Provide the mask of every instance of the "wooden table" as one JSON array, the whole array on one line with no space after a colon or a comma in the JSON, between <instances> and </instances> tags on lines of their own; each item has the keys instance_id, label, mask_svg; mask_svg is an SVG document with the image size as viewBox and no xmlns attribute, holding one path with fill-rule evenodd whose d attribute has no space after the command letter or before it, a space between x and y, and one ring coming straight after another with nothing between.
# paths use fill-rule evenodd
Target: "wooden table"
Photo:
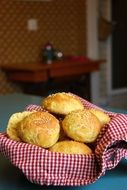
<instances>
[{"instance_id":1,"label":"wooden table","mask_svg":"<svg viewBox=\"0 0 127 190\"><path fill-rule=\"evenodd\" d=\"M90 90L89 86L90 84L90 73L94 71L99 70L99 67L102 62L105 62L102 60L90 60L80 61L76 61L69 59L64 59L60 61L55 61L51 64L41 63L32 63L12 64L6 64L1 66L4 72L5 71L7 75L9 80L17 82L22 82L27 88L29 83L35 84L36 83L48 82L52 80L59 80L59 82L62 77L64 80L68 78L73 78L77 76L81 77L83 75L87 76L87 88L89 88L89 92ZM90 99L90 92L89 93L89 98L87 99Z\"/></svg>"}]
</instances>

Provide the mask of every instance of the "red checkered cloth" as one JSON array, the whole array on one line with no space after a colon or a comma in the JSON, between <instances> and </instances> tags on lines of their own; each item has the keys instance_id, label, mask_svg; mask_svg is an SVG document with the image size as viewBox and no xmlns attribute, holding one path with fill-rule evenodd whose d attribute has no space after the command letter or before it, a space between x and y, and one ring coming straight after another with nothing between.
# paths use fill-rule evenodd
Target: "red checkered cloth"
<instances>
[{"instance_id":1,"label":"red checkered cloth","mask_svg":"<svg viewBox=\"0 0 127 190\"><path fill-rule=\"evenodd\" d=\"M11 161L11 163L21 169L24 174L28 180L34 183L42 185L73 186L77 186L86 185L94 182L102 176L105 172L107 170L114 168L123 157L127 159L127 115L113 113L102 110L108 113L111 118L111 122L103 127L101 132L96 142L95 152L91 155L73 155L51 152L47 150L37 146L21 142L19 142L9 139L5 133L0 134L0 152L7 158ZM39 111L44 110L40 106L36 105L28 105L26 109L27 110L31 111L35 110ZM85 106L89 108L91 107L96 108L100 108L79 97Z\"/></svg>"}]
</instances>

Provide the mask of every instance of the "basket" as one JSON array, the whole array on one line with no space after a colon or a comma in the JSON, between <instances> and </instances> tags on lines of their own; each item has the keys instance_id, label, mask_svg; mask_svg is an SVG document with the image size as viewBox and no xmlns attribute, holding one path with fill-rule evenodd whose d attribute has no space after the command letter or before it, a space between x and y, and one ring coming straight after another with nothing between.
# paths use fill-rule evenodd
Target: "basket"
<instances>
[{"instance_id":1,"label":"basket","mask_svg":"<svg viewBox=\"0 0 127 190\"><path fill-rule=\"evenodd\" d=\"M7 137L6 133L0 133L0 152L8 159L9 159L12 164L17 167L22 171L29 181L33 183L43 185L66 186L77 186L86 185L94 182L99 179L103 175L104 175L106 170L113 169L119 162L123 157L127 159L127 115L114 113L103 110L111 117L110 123L106 125L102 129L97 139L95 149L95 153L90 155L75 155L52 152L37 146L25 143L12 140ZM37 105L28 105L26 109L30 111L35 110L41 111L43 109ZM87 107L94 107L92 108L98 107L87 101L79 97L83 103Z\"/></svg>"}]
</instances>

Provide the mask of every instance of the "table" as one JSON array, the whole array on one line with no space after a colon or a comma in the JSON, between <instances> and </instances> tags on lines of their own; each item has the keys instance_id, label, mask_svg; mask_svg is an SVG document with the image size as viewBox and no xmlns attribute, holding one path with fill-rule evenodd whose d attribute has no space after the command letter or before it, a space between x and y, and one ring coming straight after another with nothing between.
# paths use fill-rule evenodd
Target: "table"
<instances>
[{"instance_id":1,"label":"table","mask_svg":"<svg viewBox=\"0 0 127 190\"><path fill-rule=\"evenodd\" d=\"M81 77L85 75L85 77L83 83L83 87L84 91L81 95L86 98L90 100L91 95L90 88L90 73L99 70L99 68L100 64L104 62L104 60L91 60L87 58L83 58L85 59L76 59L78 60L72 59L65 59L57 61L55 61L51 64L41 63L30 63L10 64L1 65L1 67L6 73L9 80L23 84L23 91L26 93L35 93L37 90L37 84L41 83L42 84L38 87L40 91L37 95L41 95L41 88L45 89L46 92L50 91L54 88L58 88L58 83L54 83L56 84L55 86L53 82L55 81L59 82L60 89L57 90L59 91L63 91L67 90L68 91L72 91L73 93L79 90L77 90L81 85L77 83L76 85L76 82L81 79ZM73 84L71 83L75 83L76 89L76 90L73 92L72 90L73 87L68 88L66 87ZM42 83L47 83L43 87ZM44 95L45 95L43 91L42 93ZM33 91L33 87L35 87L34 89Z\"/></svg>"},{"instance_id":2,"label":"table","mask_svg":"<svg viewBox=\"0 0 127 190\"><path fill-rule=\"evenodd\" d=\"M30 183L25 177L20 170L11 165L8 160L6 160L1 154L0 156L0 190L29 190L27 189L34 190L59 190L57 189L66 190L114 190L118 190L122 189L123 190L127 190L127 161L123 159L118 165L116 168L110 171L107 171L105 175L99 179L94 183L86 186L76 187L61 187L55 186L57 187L51 186L42 186ZM12 113L24 110L27 105L31 103L39 105L41 100L42 100L42 97L39 97L30 95L14 93L15 94L1 95L0 96L0 131L5 131L8 118L9 118ZM115 108L111 110L115 111ZM124 113L124 110L122 110L122 113Z\"/></svg>"}]
</instances>

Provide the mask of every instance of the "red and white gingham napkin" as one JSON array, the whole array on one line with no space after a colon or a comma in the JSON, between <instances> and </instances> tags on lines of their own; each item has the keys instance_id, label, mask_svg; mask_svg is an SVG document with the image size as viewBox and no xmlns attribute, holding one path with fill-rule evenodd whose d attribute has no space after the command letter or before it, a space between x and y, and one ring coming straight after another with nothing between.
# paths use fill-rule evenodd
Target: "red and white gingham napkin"
<instances>
[{"instance_id":1,"label":"red and white gingham napkin","mask_svg":"<svg viewBox=\"0 0 127 190\"><path fill-rule=\"evenodd\" d=\"M86 185L94 182L98 179L104 174L106 170L114 168L118 163L122 157L127 158L127 115L108 112L106 112L110 115L111 119L110 123L104 126L96 142L95 154L90 155L72 155L52 152L37 146L21 142L17 142L12 140L7 137L6 133L0 134L0 151L4 156L10 160L12 164L18 167L24 173L28 180L34 183L42 185L46 184L47 185L58 185L75 186ZM26 109L30 111L35 110L40 111L43 109L39 106L35 105L28 105ZM92 107L98 107L83 99L79 97L85 106L89 108Z\"/></svg>"}]
</instances>

